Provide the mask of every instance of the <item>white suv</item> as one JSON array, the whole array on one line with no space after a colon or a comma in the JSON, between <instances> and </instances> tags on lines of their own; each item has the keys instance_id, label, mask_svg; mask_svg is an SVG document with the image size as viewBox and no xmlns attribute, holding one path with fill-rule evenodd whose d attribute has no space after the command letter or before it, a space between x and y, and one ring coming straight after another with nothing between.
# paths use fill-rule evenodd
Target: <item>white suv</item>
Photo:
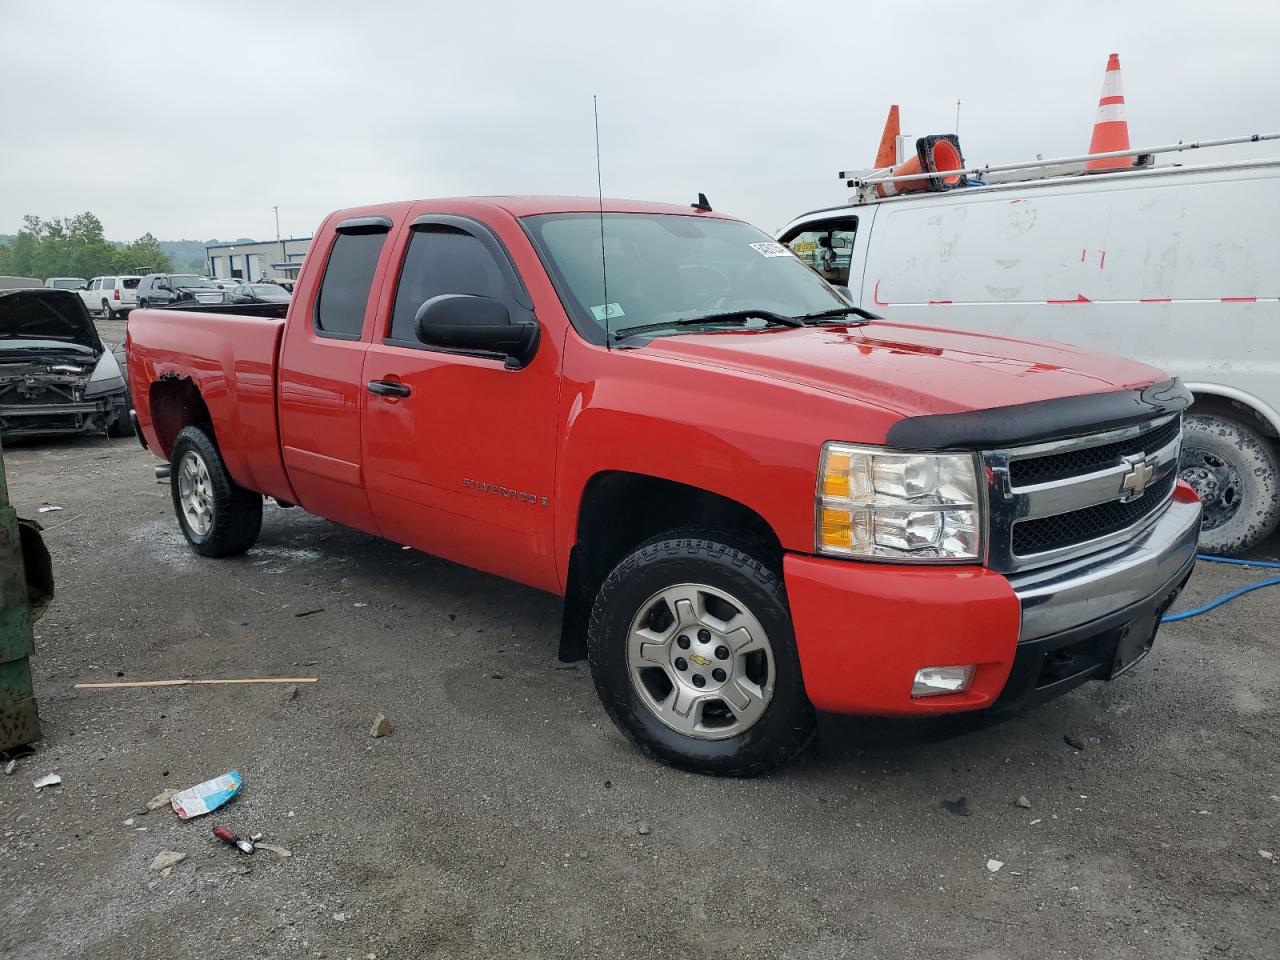
<instances>
[{"instance_id":1,"label":"white suv","mask_svg":"<svg viewBox=\"0 0 1280 960\"><path fill-rule=\"evenodd\" d=\"M134 275L98 277L91 279L86 287L78 292L90 312L97 312L107 319L116 319L126 314L136 306L136 293L141 277Z\"/></svg>"}]
</instances>

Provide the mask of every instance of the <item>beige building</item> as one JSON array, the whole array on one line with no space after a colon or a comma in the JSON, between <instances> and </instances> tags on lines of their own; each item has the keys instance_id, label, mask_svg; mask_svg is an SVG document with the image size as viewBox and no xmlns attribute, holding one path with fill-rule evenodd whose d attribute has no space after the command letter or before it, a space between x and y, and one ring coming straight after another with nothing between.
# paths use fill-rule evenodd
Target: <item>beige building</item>
<instances>
[{"instance_id":1,"label":"beige building","mask_svg":"<svg viewBox=\"0 0 1280 960\"><path fill-rule=\"evenodd\" d=\"M255 281L263 279L296 279L311 241L309 237L260 242L255 241L211 244L206 245L206 266L208 277L233 278Z\"/></svg>"}]
</instances>

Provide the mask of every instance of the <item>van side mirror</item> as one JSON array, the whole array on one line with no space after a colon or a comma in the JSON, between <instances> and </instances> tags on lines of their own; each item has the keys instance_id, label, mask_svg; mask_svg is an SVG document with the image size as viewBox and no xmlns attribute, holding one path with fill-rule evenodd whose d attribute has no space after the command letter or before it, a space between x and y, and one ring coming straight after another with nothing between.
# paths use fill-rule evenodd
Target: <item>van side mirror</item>
<instances>
[{"instance_id":1,"label":"van side mirror","mask_svg":"<svg viewBox=\"0 0 1280 960\"><path fill-rule=\"evenodd\" d=\"M415 316L416 335L424 345L450 350L490 353L504 357L508 368L517 369L526 365L536 352L539 335L539 324L532 320L513 321L507 306L497 299L469 294L442 294L425 301L418 309Z\"/></svg>"}]
</instances>

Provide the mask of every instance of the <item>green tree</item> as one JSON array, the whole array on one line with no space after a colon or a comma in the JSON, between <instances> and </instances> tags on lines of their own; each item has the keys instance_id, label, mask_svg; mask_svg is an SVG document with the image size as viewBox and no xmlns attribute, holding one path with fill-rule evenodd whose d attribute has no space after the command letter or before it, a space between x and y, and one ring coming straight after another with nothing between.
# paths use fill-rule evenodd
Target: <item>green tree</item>
<instances>
[{"instance_id":1,"label":"green tree","mask_svg":"<svg viewBox=\"0 0 1280 960\"><path fill-rule=\"evenodd\" d=\"M143 271L168 272L174 270L170 259L162 250L159 243L149 231L141 237L115 252L115 270L120 273L131 273Z\"/></svg>"},{"instance_id":2,"label":"green tree","mask_svg":"<svg viewBox=\"0 0 1280 960\"><path fill-rule=\"evenodd\" d=\"M172 270L172 264L152 234L147 233L132 243L119 248L105 239L102 222L90 211L70 217L45 219L32 215L24 216L22 228L10 243L0 247L0 273L44 279L53 276L77 276L86 278L147 268L162 271Z\"/></svg>"}]
</instances>

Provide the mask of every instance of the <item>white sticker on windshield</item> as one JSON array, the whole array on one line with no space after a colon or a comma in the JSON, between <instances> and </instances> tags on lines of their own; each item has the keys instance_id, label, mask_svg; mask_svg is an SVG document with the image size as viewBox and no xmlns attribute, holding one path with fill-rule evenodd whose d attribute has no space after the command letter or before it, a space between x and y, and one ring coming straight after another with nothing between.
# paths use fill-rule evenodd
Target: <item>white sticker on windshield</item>
<instances>
[{"instance_id":1,"label":"white sticker on windshield","mask_svg":"<svg viewBox=\"0 0 1280 960\"><path fill-rule=\"evenodd\" d=\"M785 245L775 242L757 242L748 244L761 255L765 257L781 257L792 256L791 252Z\"/></svg>"},{"instance_id":2,"label":"white sticker on windshield","mask_svg":"<svg viewBox=\"0 0 1280 960\"><path fill-rule=\"evenodd\" d=\"M612 302L607 304L592 306L590 309L595 319L602 322L608 320L623 317L626 315L618 302Z\"/></svg>"}]
</instances>

